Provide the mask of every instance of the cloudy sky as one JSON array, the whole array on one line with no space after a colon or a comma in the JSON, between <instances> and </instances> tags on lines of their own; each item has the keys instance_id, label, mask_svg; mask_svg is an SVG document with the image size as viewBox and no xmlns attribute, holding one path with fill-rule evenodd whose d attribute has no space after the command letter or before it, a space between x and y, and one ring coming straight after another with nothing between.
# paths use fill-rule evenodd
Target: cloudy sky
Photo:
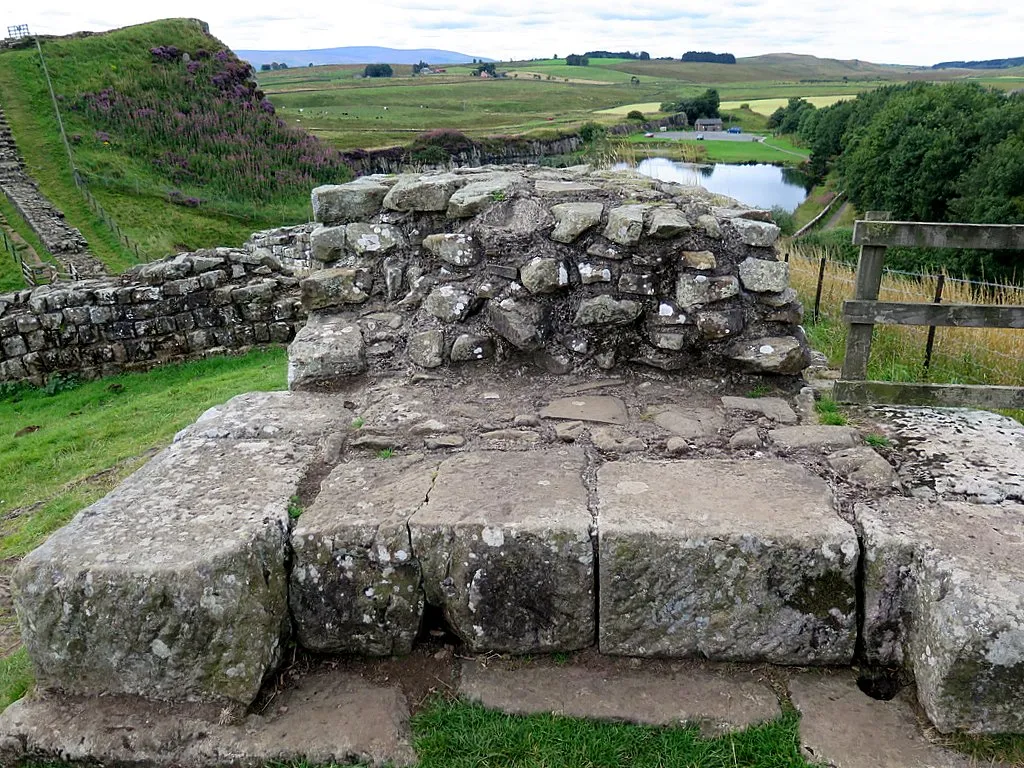
<instances>
[{"instance_id":1,"label":"cloudy sky","mask_svg":"<svg viewBox=\"0 0 1024 768\"><path fill-rule=\"evenodd\" d=\"M768 0L705 0L702 4L685 0L515 0L508 3L464 0L335 0L295 3L264 0L189 0L129 2L106 0L37 0L29 4L9 1L0 8L0 26L27 22L38 33L64 34L79 30L102 30L169 16L192 16L208 21L214 34L235 49L304 49L359 45L376 45L403 48L433 47L499 59L540 57L596 49L649 51L652 56L679 56L688 49L726 51L742 56L773 52L789 52L884 63L930 64L944 60L966 60L1024 56L1024 3L1016 0L863 0L838 4Z\"/></svg>"}]
</instances>

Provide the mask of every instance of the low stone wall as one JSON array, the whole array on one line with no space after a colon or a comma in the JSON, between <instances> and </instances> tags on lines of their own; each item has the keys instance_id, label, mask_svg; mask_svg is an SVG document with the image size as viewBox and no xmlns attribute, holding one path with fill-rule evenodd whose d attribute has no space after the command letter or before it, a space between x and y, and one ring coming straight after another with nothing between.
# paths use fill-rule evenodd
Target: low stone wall
<instances>
[{"instance_id":1,"label":"low stone wall","mask_svg":"<svg viewBox=\"0 0 1024 768\"><path fill-rule=\"evenodd\" d=\"M0 383L25 381L39 385L54 374L90 378L187 358L269 342L289 342L305 315L297 299L298 280L268 246L243 249L221 248L182 254L132 269L123 276L50 285L0 296Z\"/></svg>"},{"instance_id":2,"label":"low stone wall","mask_svg":"<svg viewBox=\"0 0 1024 768\"><path fill-rule=\"evenodd\" d=\"M319 265L312 259L310 244L310 234L316 225L311 223L261 231L253 234L242 247L246 252L264 257L268 256L280 262L283 267L298 273L310 270Z\"/></svg>"},{"instance_id":3,"label":"low stone wall","mask_svg":"<svg viewBox=\"0 0 1024 768\"><path fill-rule=\"evenodd\" d=\"M472 148L452 154L450 162L451 167L477 167L492 163L536 163L546 157L568 155L581 149L583 141L577 134L553 139L524 139L520 137L494 137L483 143L474 143ZM352 168L356 176L400 173L410 165L409 149L400 146L371 150L356 149L343 153L344 159Z\"/></svg>"},{"instance_id":4,"label":"low stone wall","mask_svg":"<svg viewBox=\"0 0 1024 768\"><path fill-rule=\"evenodd\" d=\"M334 383L340 373L401 369L409 363L427 369L454 363L525 356L549 372L632 363L688 373L719 373L727 369L793 375L805 368L810 356L799 324L803 310L788 283L788 265L777 260L773 245L779 233L767 212L746 209L702 189L664 183L629 172L595 171L584 166L561 170L526 167L498 167L363 178L345 185L320 187L313 192L314 213L321 225L311 233L312 256L326 267L302 281L303 305L315 314L293 346L292 384L299 389Z\"/></svg>"}]
</instances>

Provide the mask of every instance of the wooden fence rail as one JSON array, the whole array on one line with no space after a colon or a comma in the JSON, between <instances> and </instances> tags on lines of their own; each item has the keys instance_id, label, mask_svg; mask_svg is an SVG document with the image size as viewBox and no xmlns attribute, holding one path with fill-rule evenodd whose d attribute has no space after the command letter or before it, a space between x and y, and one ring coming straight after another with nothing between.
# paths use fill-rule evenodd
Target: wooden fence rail
<instances>
[{"instance_id":1,"label":"wooden fence rail","mask_svg":"<svg viewBox=\"0 0 1024 768\"><path fill-rule=\"evenodd\" d=\"M887 214L869 213L866 220L855 222L853 243L862 247L855 282L855 298L844 303L843 319L849 324L846 353L840 380L835 383L834 397L838 402L862 404L877 403L915 405L974 406L1010 409L1024 408L1024 387L879 382L866 380L874 324L909 325L1024 329L1024 306L888 302L878 300L886 249L893 246L977 249L984 250L1024 250L1024 225L943 224L887 221Z\"/></svg>"}]
</instances>

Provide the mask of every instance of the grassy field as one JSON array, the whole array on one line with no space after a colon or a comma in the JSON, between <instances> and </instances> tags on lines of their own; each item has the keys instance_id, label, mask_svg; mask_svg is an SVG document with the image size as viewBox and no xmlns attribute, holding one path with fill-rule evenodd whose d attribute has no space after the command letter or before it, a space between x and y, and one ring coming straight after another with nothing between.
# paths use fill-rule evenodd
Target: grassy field
<instances>
[{"instance_id":1,"label":"grassy field","mask_svg":"<svg viewBox=\"0 0 1024 768\"><path fill-rule=\"evenodd\" d=\"M754 112L762 115L769 116L778 109L786 106L789 98L772 98L770 99L758 99L745 102L735 101L722 102L721 109L726 110L734 110L739 109L745 104ZM809 96L801 97L818 108L826 107L843 100L852 98L850 94L841 95Z\"/></svg>"},{"instance_id":2,"label":"grassy field","mask_svg":"<svg viewBox=\"0 0 1024 768\"><path fill-rule=\"evenodd\" d=\"M752 162L799 166L810 156L808 151L781 137L768 137L762 142L742 142L686 139L678 140L655 137L649 138L639 134L628 137L627 144L642 157L644 149L655 155L673 157L689 162L747 163Z\"/></svg>"}]
</instances>

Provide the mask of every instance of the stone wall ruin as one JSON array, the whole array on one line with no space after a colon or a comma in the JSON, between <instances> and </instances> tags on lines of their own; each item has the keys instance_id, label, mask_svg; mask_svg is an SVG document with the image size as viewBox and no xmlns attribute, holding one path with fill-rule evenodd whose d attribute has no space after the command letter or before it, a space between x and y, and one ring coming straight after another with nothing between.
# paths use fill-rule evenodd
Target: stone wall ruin
<instances>
[{"instance_id":1,"label":"stone wall ruin","mask_svg":"<svg viewBox=\"0 0 1024 768\"><path fill-rule=\"evenodd\" d=\"M609 369L622 362L691 373L725 369L794 375L807 366L809 352L799 325L803 310L788 282L788 265L778 260L773 247L779 233L767 212L747 209L698 188L663 183L628 172L598 171L582 166L563 170L505 167L362 178L346 185L318 187L312 194L317 227L310 236L312 257L324 266L302 281L302 304L313 315L293 347L291 378L296 388L313 388L332 382L340 371L397 370L410 363L426 370L453 363L526 356L547 372L564 373L577 368Z\"/></svg>"}]
</instances>

